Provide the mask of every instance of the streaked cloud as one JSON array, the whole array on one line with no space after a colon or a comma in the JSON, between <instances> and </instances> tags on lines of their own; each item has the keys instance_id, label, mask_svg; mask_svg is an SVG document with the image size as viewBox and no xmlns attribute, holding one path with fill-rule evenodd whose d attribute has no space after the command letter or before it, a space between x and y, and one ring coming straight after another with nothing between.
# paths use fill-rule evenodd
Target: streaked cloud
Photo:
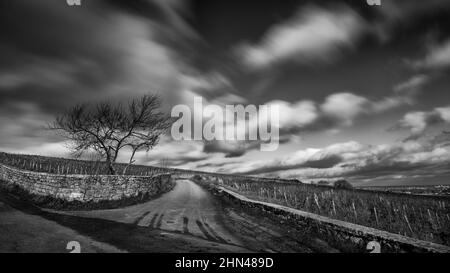
<instances>
[{"instance_id":1,"label":"streaked cloud","mask_svg":"<svg viewBox=\"0 0 450 273\"><path fill-rule=\"evenodd\" d=\"M394 177L404 173L418 177L424 177L435 174L435 175L448 174L448 163L450 159L450 146L435 146L428 142L411 141L371 146L372 145L363 145L354 141L342 143L338 143L322 148L310 148L297 151L289 155L267 161L259 161L232 163L221 167L222 171L246 174L254 174L295 178L307 182L312 180L345 178L351 180L355 179L359 181L370 180L377 176L385 176Z\"/></svg>"},{"instance_id":2,"label":"streaked cloud","mask_svg":"<svg viewBox=\"0 0 450 273\"><path fill-rule=\"evenodd\" d=\"M428 128L433 125L444 123L450 123L450 105L445 107L438 107L430 111L418 111L410 112L406 113L402 119L397 124L396 128L404 128L410 130L412 135L418 135L424 132Z\"/></svg>"},{"instance_id":3,"label":"streaked cloud","mask_svg":"<svg viewBox=\"0 0 450 273\"><path fill-rule=\"evenodd\" d=\"M450 65L450 38L438 45L431 47L424 58L414 63L415 67L430 69L439 69L448 68Z\"/></svg>"},{"instance_id":4,"label":"streaked cloud","mask_svg":"<svg viewBox=\"0 0 450 273\"><path fill-rule=\"evenodd\" d=\"M278 62L287 61L292 61L312 64L317 62L322 63L330 62L338 56L343 50L353 48L359 37L367 26L364 21L356 12L345 6L341 6L332 10L311 6L309 7L300 9L294 17L269 29L259 43L255 44L243 44L237 48L237 53L247 67L254 69L263 68Z\"/></svg>"}]
</instances>

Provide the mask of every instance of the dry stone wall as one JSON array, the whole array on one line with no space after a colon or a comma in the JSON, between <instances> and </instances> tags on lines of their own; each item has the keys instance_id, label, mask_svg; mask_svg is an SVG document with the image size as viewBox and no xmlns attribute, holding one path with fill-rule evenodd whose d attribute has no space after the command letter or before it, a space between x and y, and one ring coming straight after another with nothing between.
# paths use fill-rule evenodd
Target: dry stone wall
<instances>
[{"instance_id":1,"label":"dry stone wall","mask_svg":"<svg viewBox=\"0 0 450 273\"><path fill-rule=\"evenodd\" d=\"M376 242L380 244L382 253L409 253L413 252L420 253L450 253L450 247L399 235L380 230L338 220L307 212L275 204L253 200L222 187L216 187L217 193L230 202L237 203L239 207L243 208L256 209L270 214L285 220L301 229L313 228L317 234L324 236L324 239L332 239L338 245L347 245L349 249L356 252L365 251L369 242Z\"/></svg>"},{"instance_id":2,"label":"dry stone wall","mask_svg":"<svg viewBox=\"0 0 450 273\"><path fill-rule=\"evenodd\" d=\"M314 233L324 240L329 242L333 242L336 247L341 248L346 252L367 252L367 246L369 242L376 242L380 244L382 253L408 253L412 252L425 253L450 253L450 247L442 245L407 237L376 229L330 218L280 205L250 199L240 194L223 187L223 181L228 177L202 174L190 177L201 185L208 185L208 188L230 204L232 204L241 209L255 211L275 217L284 223L292 225L301 230L307 230ZM183 178L189 178L186 173Z\"/></svg>"},{"instance_id":3,"label":"dry stone wall","mask_svg":"<svg viewBox=\"0 0 450 273\"><path fill-rule=\"evenodd\" d=\"M25 171L0 164L0 183L6 184L2 186L16 186L32 195L39 196L46 196L70 202L74 201L95 203L105 201L114 201L141 195L153 196L170 190L173 186L170 174L161 174L153 176L136 176L102 175L95 176L85 175L62 175Z\"/></svg>"}]
</instances>

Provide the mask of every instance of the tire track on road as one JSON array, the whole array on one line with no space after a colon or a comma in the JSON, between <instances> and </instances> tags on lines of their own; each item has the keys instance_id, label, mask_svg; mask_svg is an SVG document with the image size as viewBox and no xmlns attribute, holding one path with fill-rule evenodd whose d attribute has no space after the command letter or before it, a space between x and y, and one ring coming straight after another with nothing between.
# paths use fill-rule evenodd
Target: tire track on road
<instances>
[{"instance_id":1,"label":"tire track on road","mask_svg":"<svg viewBox=\"0 0 450 273\"><path fill-rule=\"evenodd\" d=\"M204 220L204 225L209 232L219 240L217 241L224 243L228 243L227 241L217 234L209 224L205 221Z\"/></svg>"},{"instance_id":2,"label":"tire track on road","mask_svg":"<svg viewBox=\"0 0 450 273\"><path fill-rule=\"evenodd\" d=\"M136 219L133 223L133 224L138 225L145 217L151 213L151 211L148 211L146 212L137 218Z\"/></svg>"},{"instance_id":3,"label":"tire track on road","mask_svg":"<svg viewBox=\"0 0 450 273\"><path fill-rule=\"evenodd\" d=\"M150 222L149 227L150 227L154 228L155 226L156 219L158 218L159 214L160 213L155 213L152 218Z\"/></svg>"},{"instance_id":4,"label":"tire track on road","mask_svg":"<svg viewBox=\"0 0 450 273\"><path fill-rule=\"evenodd\" d=\"M160 215L158 222L157 220L156 227L157 229L161 229L162 224L162 220L164 216L164 213L163 213L161 214Z\"/></svg>"},{"instance_id":5,"label":"tire track on road","mask_svg":"<svg viewBox=\"0 0 450 273\"><path fill-rule=\"evenodd\" d=\"M198 220L196 220L196 223L200 230L206 237L208 239L212 241L217 241L217 239L213 236L210 234L209 233L205 228L202 222Z\"/></svg>"},{"instance_id":6,"label":"tire track on road","mask_svg":"<svg viewBox=\"0 0 450 273\"><path fill-rule=\"evenodd\" d=\"M184 217L183 218L183 233L188 234L190 234L188 227L189 219L190 218Z\"/></svg>"}]
</instances>

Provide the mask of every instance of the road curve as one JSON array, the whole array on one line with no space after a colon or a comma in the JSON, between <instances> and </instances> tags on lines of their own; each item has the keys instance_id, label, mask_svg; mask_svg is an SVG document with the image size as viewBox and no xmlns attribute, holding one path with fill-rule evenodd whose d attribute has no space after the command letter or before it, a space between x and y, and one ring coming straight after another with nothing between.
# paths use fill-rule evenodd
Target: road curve
<instances>
[{"instance_id":1,"label":"road curve","mask_svg":"<svg viewBox=\"0 0 450 273\"><path fill-rule=\"evenodd\" d=\"M173 190L162 195L158 198L141 204L116 209L85 211L59 211L39 208L15 195L0 190L0 252L67 252L66 245L69 241L79 241L83 252L174 252L178 253L213 252L335 252L326 243L288 225L281 225L266 215L253 215L232 207L219 205L217 198L190 180L177 180Z\"/></svg>"},{"instance_id":2,"label":"road curve","mask_svg":"<svg viewBox=\"0 0 450 273\"><path fill-rule=\"evenodd\" d=\"M217 243L238 246L242 246L242 242L226 230L217 219L219 212L215 206L213 196L208 192L193 182L188 180L177 180L176 185L173 190L154 200L145 203L118 209L87 211L75 211L66 213L75 216L103 219L157 229L168 232L188 235L200 238Z\"/></svg>"}]
</instances>

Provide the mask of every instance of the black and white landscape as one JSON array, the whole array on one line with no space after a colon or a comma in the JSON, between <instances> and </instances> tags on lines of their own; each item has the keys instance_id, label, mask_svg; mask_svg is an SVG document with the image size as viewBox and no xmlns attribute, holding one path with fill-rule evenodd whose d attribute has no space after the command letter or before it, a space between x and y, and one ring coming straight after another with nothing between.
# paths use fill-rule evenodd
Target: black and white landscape
<instances>
[{"instance_id":1,"label":"black and white landscape","mask_svg":"<svg viewBox=\"0 0 450 273\"><path fill-rule=\"evenodd\" d=\"M0 9L0 252L68 252L67 243L72 242L86 252L450 252L450 2L446 0L319 0L315 1L273 0L69 0L1 0ZM246 110L255 109L254 115L229 113L241 107ZM263 107L278 109L276 117L264 114Z\"/></svg>"}]
</instances>

